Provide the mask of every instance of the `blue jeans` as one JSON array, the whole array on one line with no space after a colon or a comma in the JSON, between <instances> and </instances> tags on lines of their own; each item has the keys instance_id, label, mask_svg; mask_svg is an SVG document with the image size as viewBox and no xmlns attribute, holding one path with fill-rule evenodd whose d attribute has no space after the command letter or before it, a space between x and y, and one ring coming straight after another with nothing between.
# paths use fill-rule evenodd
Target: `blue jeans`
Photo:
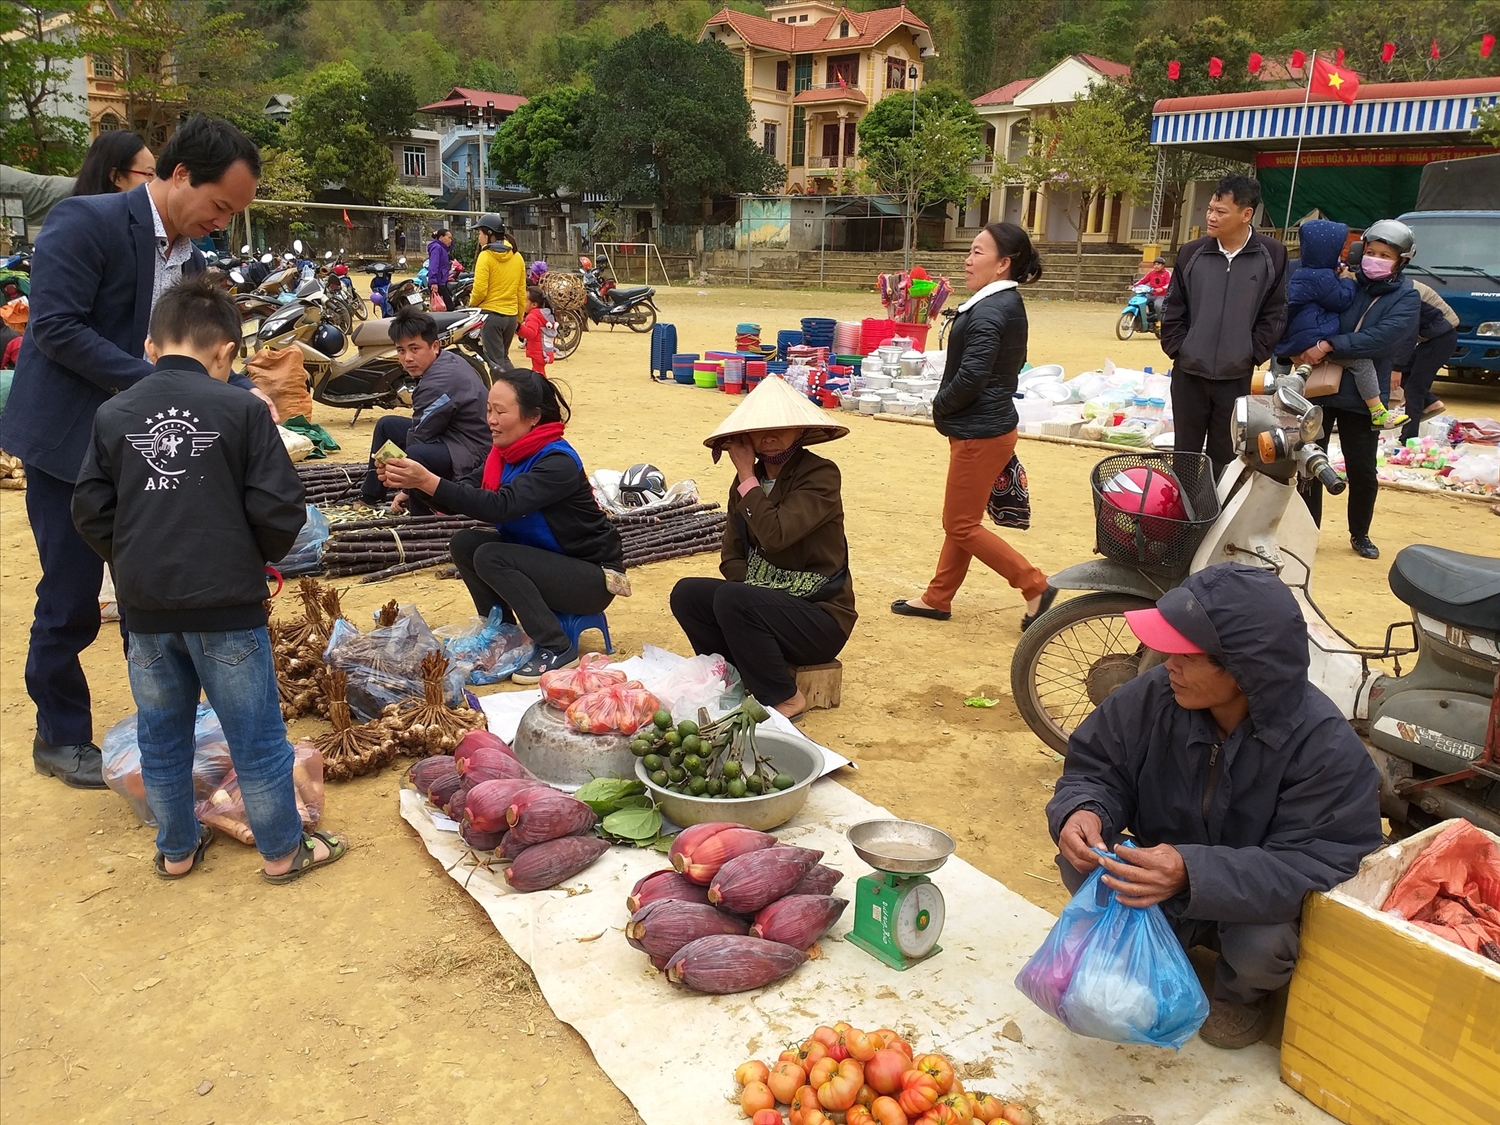
<instances>
[{"instance_id":1,"label":"blue jeans","mask_svg":"<svg viewBox=\"0 0 1500 1125\"><path fill-rule=\"evenodd\" d=\"M197 633L129 634L128 675L138 710L138 738L146 800L158 824L157 849L171 862L191 856L200 841L192 774L195 714L201 690L216 713L225 735L258 851L269 861L286 857L300 847L303 836L292 776L294 755L281 714L268 631L261 629Z\"/></svg>"}]
</instances>

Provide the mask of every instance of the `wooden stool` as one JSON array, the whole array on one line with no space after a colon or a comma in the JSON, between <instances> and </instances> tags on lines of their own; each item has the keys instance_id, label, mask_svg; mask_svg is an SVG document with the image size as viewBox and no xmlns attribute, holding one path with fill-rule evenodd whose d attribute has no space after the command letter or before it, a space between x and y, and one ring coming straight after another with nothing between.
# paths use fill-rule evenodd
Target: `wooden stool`
<instances>
[{"instance_id":1,"label":"wooden stool","mask_svg":"<svg viewBox=\"0 0 1500 1125\"><path fill-rule=\"evenodd\" d=\"M837 708L841 703L842 665L839 660L823 664L791 668L799 691L806 697L808 710Z\"/></svg>"}]
</instances>

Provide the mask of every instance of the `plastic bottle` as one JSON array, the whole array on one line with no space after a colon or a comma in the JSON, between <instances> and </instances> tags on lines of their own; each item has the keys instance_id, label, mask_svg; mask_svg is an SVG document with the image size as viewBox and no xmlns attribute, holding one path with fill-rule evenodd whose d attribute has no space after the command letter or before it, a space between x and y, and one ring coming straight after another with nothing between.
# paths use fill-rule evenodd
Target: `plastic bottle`
<instances>
[{"instance_id":1,"label":"plastic bottle","mask_svg":"<svg viewBox=\"0 0 1500 1125\"><path fill-rule=\"evenodd\" d=\"M1149 398L1149 417L1154 420L1160 420L1164 418L1166 403L1164 397L1154 397Z\"/></svg>"},{"instance_id":2,"label":"plastic bottle","mask_svg":"<svg viewBox=\"0 0 1500 1125\"><path fill-rule=\"evenodd\" d=\"M1149 418L1149 399L1143 394L1138 394L1133 398L1132 407L1130 412L1131 416L1138 418Z\"/></svg>"}]
</instances>

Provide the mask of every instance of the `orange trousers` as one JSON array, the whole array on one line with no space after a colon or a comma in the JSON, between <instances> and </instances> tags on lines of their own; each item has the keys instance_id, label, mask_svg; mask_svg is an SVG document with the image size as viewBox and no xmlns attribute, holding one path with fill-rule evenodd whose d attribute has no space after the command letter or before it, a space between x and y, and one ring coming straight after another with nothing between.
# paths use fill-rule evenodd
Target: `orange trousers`
<instances>
[{"instance_id":1,"label":"orange trousers","mask_svg":"<svg viewBox=\"0 0 1500 1125\"><path fill-rule=\"evenodd\" d=\"M950 462L946 483L942 520L945 536L935 574L921 600L934 610L949 611L953 598L966 577L971 559L975 558L1002 576L1028 600L1041 595L1047 587L1047 577L1006 541L981 525L993 484L1015 451L1018 434L1013 431L999 437L966 440L950 438Z\"/></svg>"}]
</instances>

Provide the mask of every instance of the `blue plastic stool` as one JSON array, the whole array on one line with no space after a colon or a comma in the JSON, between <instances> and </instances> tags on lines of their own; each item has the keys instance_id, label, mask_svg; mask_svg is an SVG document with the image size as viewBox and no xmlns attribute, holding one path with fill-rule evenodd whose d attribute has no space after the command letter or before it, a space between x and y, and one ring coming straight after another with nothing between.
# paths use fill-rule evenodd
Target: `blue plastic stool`
<instances>
[{"instance_id":1,"label":"blue plastic stool","mask_svg":"<svg viewBox=\"0 0 1500 1125\"><path fill-rule=\"evenodd\" d=\"M582 615L557 614L558 622L572 644L576 648L582 633L590 629L596 629L601 632L604 642L604 652L611 655L614 651L605 613Z\"/></svg>"}]
</instances>

